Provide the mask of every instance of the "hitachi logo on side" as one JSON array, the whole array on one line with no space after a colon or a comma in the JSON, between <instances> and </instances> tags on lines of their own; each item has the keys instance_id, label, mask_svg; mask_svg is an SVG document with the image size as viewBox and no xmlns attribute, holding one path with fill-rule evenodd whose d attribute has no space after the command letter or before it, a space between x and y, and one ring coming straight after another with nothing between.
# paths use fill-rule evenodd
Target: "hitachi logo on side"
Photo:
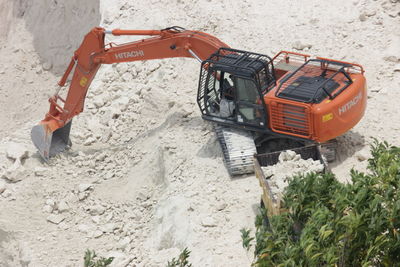
<instances>
[{"instance_id":1,"label":"hitachi logo on side","mask_svg":"<svg viewBox=\"0 0 400 267\"><path fill-rule=\"evenodd\" d=\"M135 50L137 51L123 52L115 54L115 57L117 60L122 59L133 58L137 57L144 56L144 51L140 50Z\"/></svg>"},{"instance_id":2,"label":"hitachi logo on side","mask_svg":"<svg viewBox=\"0 0 400 267\"><path fill-rule=\"evenodd\" d=\"M361 92L352 99L344 105L341 107L339 107L339 115L346 112L354 106L361 100L362 96L362 92Z\"/></svg>"}]
</instances>

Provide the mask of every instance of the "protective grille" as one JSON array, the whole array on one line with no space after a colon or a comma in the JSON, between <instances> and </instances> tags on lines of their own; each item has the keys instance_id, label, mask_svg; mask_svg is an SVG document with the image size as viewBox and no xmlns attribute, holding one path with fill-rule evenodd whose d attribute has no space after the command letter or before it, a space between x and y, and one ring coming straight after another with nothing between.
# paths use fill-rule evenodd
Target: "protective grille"
<instances>
[{"instance_id":1,"label":"protective grille","mask_svg":"<svg viewBox=\"0 0 400 267\"><path fill-rule=\"evenodd\" d=\"M352 82L349 77L345 74L344 69L347 65L337 63L313 59L308 61L295 71L288 75L280 81L280 85L276 91L276 96L283 98L306 103L319 103L328 96L332 99L349 86Z\"/></svg>"},{"instance_id":2,"label":"protective grille","mask_svg":"<svg viewBox=\"0 0 400 267\"><path fill-rule=\"evenodd\" d=\"M197 102L202 113L202 114L206 114L206 102L204 101L205 97L205 96L208 92L208 88L206 85L208 71L207 70L209 67L209 63L207 62L203 62L201 68L199 82L197 98Z\"/></svg>"},{"instance_id":3,"label":"protective grille","mask_svg":"<svg viewBox=\"0 0 400 267\"><path fill-rule=\"evenodd\" d=\"M272 102L269 106L271 117L271 128L275 131L281 133L307 138L311 136L311 132L310 123L309 113L307 107L288 104L276 102Z\"/></svg>"}]
</instances>

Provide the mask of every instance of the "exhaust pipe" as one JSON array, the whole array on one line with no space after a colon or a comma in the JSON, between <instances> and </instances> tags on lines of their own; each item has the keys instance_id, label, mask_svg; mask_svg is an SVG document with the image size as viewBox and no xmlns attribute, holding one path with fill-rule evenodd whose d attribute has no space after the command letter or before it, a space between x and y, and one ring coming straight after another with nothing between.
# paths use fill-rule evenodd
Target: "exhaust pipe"
<instances>
[{"instance_id":1,"label":"exhaust pipe","mask_svg":"<svg viewBox=\"0 0 400 267\"><path fill-rule=\"evenodd\" d=\"M68 148L72 145L71 141L69 137L72 123L72 119L62 127L53 130L50 128L48 123L44 123L34 126L31 131L31 137L32 141L38 150L42 158L47 162L49 158L54 156L62 152Z\"/></svg>"}]
</instances>

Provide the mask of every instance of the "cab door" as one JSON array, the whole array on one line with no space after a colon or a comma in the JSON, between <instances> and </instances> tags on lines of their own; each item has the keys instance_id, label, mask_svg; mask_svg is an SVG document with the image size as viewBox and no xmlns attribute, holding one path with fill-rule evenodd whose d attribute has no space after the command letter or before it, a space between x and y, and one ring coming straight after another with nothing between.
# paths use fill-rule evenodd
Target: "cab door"
<instances>
[{"instance_id":1,"label":"cab door","mask_svg":"<svg viewBox=\"0 0 400 267\"><path fill-rule=\"evenodd\" d=\"M235 94L236 110L236 119L237 123L250 126L260 127L264 128L266 124L266 114L265 109L263 103L262 96L259 91L254 80L238 77L234 77L235 88L236 90Z\"/></svg>"}]
</instances>

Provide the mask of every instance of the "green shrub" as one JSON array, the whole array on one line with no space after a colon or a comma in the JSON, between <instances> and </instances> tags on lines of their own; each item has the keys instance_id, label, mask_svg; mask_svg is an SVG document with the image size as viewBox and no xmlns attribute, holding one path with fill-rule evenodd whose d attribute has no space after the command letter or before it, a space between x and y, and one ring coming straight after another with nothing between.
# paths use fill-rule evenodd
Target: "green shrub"
<instances>
[{"instance_id":1,"label":"green shrub","mask_svg":"<svg viewBox=\"0 0 400 267\"><path fill-rule=\"evenodd\" d=\"M289 211L279 215L271 217L270 225L262 222L262 214L256 220L255 251L255 259L253 265L258 267L271 266L387 266L397 266L400 262L400 148L391 146L385 142L381 143L375 141L371 148L372 159L369 158L368 173L363 173L352 170L350 174L352 183L348 184L339 183L331 173L321 174L311 174L293 177L284 193L284 207Z\"/></svg>"},{"instance_id":2,"label":"green shrub","mask_svg":"<svg viewBox=\"0 0 400 267\"><path fill-rule=\"evenodd\" d=\"M85 253L84 260L84 267L105 267L111 264L114 258L113 257L107 258L102 257L98 258L94 250L91 250L87 249Z\"/></svg>"},{"instance_id":3,"label":"green shrub","mask_svg":"<svg viewBox=\"0 0 400 267\"><path fill-rule=\"evenodd\" d=\"M188 259L191 253L186 247L181 253L177 259L174 258L170 261L168 261L167 266L168 267L192 267L192 264L189 263Z\"/></svg>"}]
</instances>

